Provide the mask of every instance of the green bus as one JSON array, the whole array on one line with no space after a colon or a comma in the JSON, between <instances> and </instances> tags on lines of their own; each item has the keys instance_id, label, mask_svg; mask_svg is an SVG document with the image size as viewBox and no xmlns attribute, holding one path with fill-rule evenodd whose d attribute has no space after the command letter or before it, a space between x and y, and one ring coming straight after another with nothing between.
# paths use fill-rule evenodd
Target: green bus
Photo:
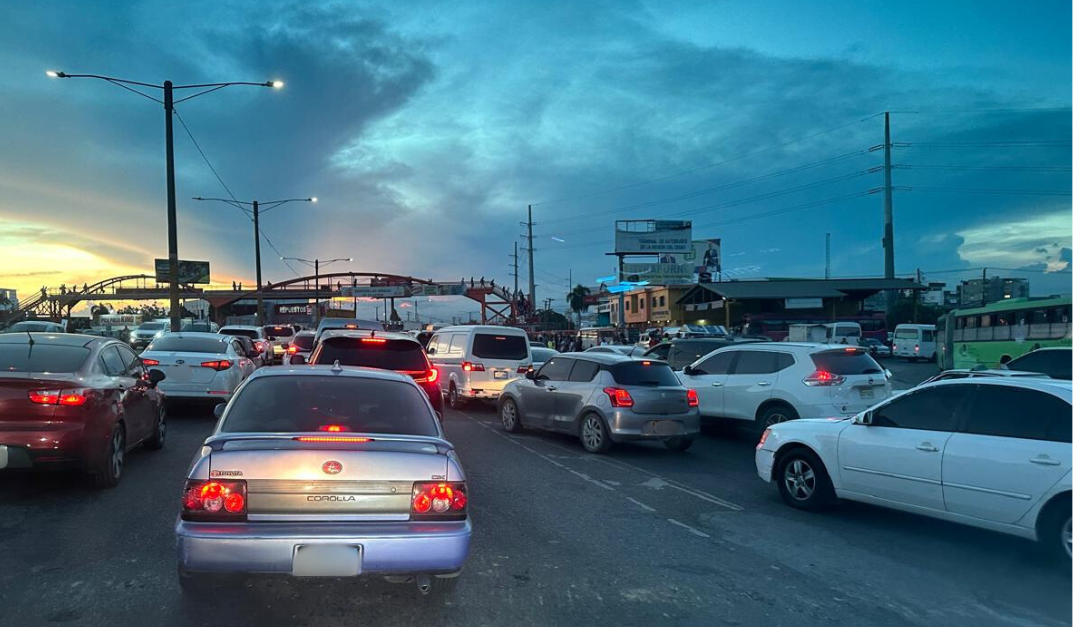
<instances>
[{"instance_id":1,"label":"green bus","mask_svg":"<svg viewBox=\"0 0 1073 627\"><path fill-rule=\"evenodd\" d=\"M937 359L940 369L984 367L998 368L1001 364L1037 348L1061 346L1071 346L1071 297L1066 297L1008 299L980 307L953 310L941 317L936 324L936 335L939 340Z\"/></svg>"}]
</instances>

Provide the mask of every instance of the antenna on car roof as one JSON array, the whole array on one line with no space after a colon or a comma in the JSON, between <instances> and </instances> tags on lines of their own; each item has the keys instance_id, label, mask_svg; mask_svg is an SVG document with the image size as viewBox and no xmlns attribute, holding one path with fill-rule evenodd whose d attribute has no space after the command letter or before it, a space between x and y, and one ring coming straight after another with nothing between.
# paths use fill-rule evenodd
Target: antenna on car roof
<instances>
[{"instance_id":1,"label":"antenna on car roof","mask_svg":"<svg viewBox=\"0 0 1073 627\"><path fill-rule=\"evenodd\" d=\"M30 331L26 331L27 334L29 338L29 339L28 343L31 348L35 343L35 342Z\"/></svg>"}]
</instances>

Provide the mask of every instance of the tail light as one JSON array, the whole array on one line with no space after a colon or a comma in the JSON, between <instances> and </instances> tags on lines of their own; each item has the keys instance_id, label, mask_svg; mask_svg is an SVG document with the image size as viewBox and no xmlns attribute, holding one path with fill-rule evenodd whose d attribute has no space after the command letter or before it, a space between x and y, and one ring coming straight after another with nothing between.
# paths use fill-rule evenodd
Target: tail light
<instances>
[{"instance_id":1,"label":"tail light","mask_svg":"<svg viewBox=\"0 0 1073 627\"><path fill-rule=\"evenodd\" d=\"M914 347L914 351L917 352L920 350L919 345L915 345Z\"/></svg>"},{"instance_id":2,"label":"tail light","mask_svg":"<svg viewBox=\"0 0 1073 627\"><path fill-rule=\"evenodd\" d=\"M607 387L602 390L609 396L612 407L632 407L634 404L632 397L627 390L621 388Z\"/></svg>"},{"instance_id":3,"label":"tail light","mask_svg":"<svg viewBox=\"0 0 1073 627\"><path fill-rule=\"evenodd\" d=\"M229 360L215 360L213 361L207 361L201 363L201 367L210 368L217 371L221 371L229 369L232 365L232 362Z\"/></svg>"},{"instance_id":4,"label":"tail light","mask_svg":"<svg viewBox=\"0 0 1073 627\"><path fill-rule=\"evenodd\" d=\"M534 369L532 366L523 365L519 365L517 372L518 374L523 375L528 374L526 373Z\"/></svg>"},{"instance_id":5,"label":"tail light","mask_svg":"<svg viewBox=\"0 0 1073 627\"><path fill-rule=\"evenodd\" d=\"M373 441L372 438L357 436L299 436L294 438L295 441L307 443L365 443Z\"/></svg>"},{"instance_id":6,"label":"tail light","mask_svg":"<svg viewBox=\"0 0 1073 627\"><path fill-rule=\"evenodd\" d=\"M247 488L245 480L188 480L184 490L181 516L182 520L201 521L228 521L245 520L247 513Z\"/></svg>"},{"instance_id":7,"label":"tail light","mask_svg":"<svg viewBox=\"0 0 1073 627\"><path fill-rule=\"evenodd\" d=\"M429 368L428 370L420 371L404 371L404 374L407 374L414 378L416 383L433 383L438 380L439 374L435 368Z\"/></svg>"},{"instance_id":8,"label":"tail light","mask_svg":"<svg viewBox=\"0 0 1073 627\"><path fill-rule=\"evenodd\" d=\"M808 386L835 386L840 385L845 381L845 377L823 370L817 370L803 380L804 384Z\"/></svg>"},{"instance_id":9,"label":"tail light","mask_svg":"<svg viewBox=\"0 0 1073 627\"><path fill-rule=\"evenodd\" d=\"M365 337L360 339L362 343L386 344L387 339L383 338L369 337Z\"/></svg>"},{"instance_id":10,"label":"tail light","mask_svg":"<svg viewBox=\"0 0 1073 627\"><path fill-rule=\"evenodd\" d=\"M463 371L468 372L476 371L477 372L482 372L486 370L483 364L470 362L463 362L462 367Z\"/></svg>"},{"instance_id":11,"label":"tail light","mask_svg":"<svg viewBox=\"0 0 1073 627\"><path fill-rule=\"evenodd\" d=\"M893 344L893 350L897 350L897 344Z\"/></svg>"},{"instance_id":12,"label":"tail light","mask_svg":"<svg viewBox=\"0 0 1073 627\"><path fill-rule=\"evenodd\" d=\"M84 389L66 389L64 390L33 390L28 392L28 397L31 402L38 404L53 405L76 406L83 406L89 399L90 390Z\"/></svg>"},{"instance_id":13,"label":"tail light","mask_svg":"<svg viewBox=\"0 0 1073 627\"><path fill-rule=\"evenodd\" d=\"M687 392L688 407L699 407L699 398L695 389L688 389Z\"/></svg>"},{"instance_id":14,"label":"tail light","mask_svg":"<svg viewBox=\"0 0 1073 627\"><path fill-rule=\"evenodd\" d=\"M265 343L262 341L257 341L253 342L254 347L257 352L263 352L265 349Z\"/></svg>"},{"instance_id":15,"label":"tail light","mask_svg":"<svg viewBox=\"0 0 1073 627\"><path fill-rule=\"evenodd\" d=\"M156 366L160 364L159 360L154 359L150 358L142 358L143 365L148 366Z\"/></svg>"},{"instance_id":16,"label":"tail light","mask_svg":"<svg viewBox=\"0 0 1073 627\"><path fill-rule=\"evenodd\" d=\"M411 505L411 519L460 520L465 519L467 515L467 500L466 487L464 482L442 482L434 483L418 482L414 484Z\"/></svg>"},{"instance_id":17,"label":"tail light","mask_svg":"<svg viewBox=\"0 0 1073 627\"><path fill-rule=\"evenodd\" d=\"M771 428L766 428L762 434L756 448L758 450L762 449L768 437L771 432Z\"/></svg>"},{"instance_id":18,"label":"tail light","mask_svg":"<svg viewBox=\"0 0 1073 627\"><path fill-rule=\"evenodd\" d=\"M298 347L294 345L289 346L286 351L289 355L293 355L297 353L298 349Z\"/></svg>"}]
</instances>

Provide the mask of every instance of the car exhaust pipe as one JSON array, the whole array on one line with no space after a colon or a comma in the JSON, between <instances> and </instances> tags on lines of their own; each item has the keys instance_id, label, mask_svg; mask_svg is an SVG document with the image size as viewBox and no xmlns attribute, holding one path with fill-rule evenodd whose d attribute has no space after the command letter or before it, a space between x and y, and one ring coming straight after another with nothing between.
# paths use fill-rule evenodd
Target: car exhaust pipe
<instances>
[{"instance_id":1,"label":"car exhaust pipe","mask_svg":"<svg viewBox=\"0 0 1073 627\"><path fill-rule=\"evenodd\" d=\"M425 574L420 574L415 576L415 581L417 585L418 589L423 595L427 595L431 587L431 579L429 575Z\"/></svg>"}]
</instances>

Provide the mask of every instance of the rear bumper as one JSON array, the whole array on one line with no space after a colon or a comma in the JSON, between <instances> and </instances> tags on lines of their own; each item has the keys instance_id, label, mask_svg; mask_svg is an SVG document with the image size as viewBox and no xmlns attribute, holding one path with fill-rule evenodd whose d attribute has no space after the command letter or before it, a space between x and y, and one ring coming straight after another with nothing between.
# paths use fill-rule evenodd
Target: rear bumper
<instances>
[{"instance_id":1,"label":"rear bumper","mask_svg":"<svg viewBox=\"0 0 1073 627\"><path fill-rule=\"evenodd\" d=\"M664 440L674 437L694 437L700 433L700 414L695 408L692 412L681 414L668 415L652 414L636 414L627 410L616 411L606 418L613 441L618 442L644 440Z\"/></svg>"},{"instance_id":2,"label":"rear bumper","mask_svg":"<svg viewBox=\"0 0 1073 627\"><path fill-rule=\"evenodd\" d=\"M204 384L174 384L170 386L166 385L167 379L158 384L159 389L167 399L201 399L208 400L212 399L221 402L228 402L233 394L233 390L228 390L217 387L214 388Z\"/></svg>"},{"instance_id":3,"label":"rear bumper","mask_svg":"<svg viewBox=\"0 0 1073 627\"><path fill-rule=\"evenodd\" d=\"M755 463L758 475L764 481L770 483L772 480L772 475L774 459L774 451L763 449L757 449L755 452Z\"/></svg>"},{"instance_id":4,"label":"rear bumper","mask_svg":"<svg viewBox=\"0 0 1073 627\"><path fill-rule=\"evenodd\" d=\"M467 556L472 529L469 519L463 521L416 523L411 522L365 523L201 523L178 520L176 524L177 556L180 567L189 572L225 573L291 574L295 546L317 544L361 546L361 574L448 574L460 571Z\"/></svg>"},{"instance_id":5,"label":"rear bumper","mask_svg":"<svg viewBox=\"0 0 1073 627\"><path fill-rule=\"evenodd\" d=\"M135 349L142 349L152 342L154 338L147 338L143 339L139 338L131 338L129 342L130 346Z\"/></svg>"},{"instance_id":6,"label":"rear bumper","mask_svg":"<svg viewBox=\"0 0 1073 627\"><path fill-rule=\"evenodd\" d=\"M60 424L49 429L39 429L27 431L0 431L0 469L9 468L32 468L42 466L84 466L94 461L89 454L92 448L82 424Z\"/></svg>"}]
</instances>

